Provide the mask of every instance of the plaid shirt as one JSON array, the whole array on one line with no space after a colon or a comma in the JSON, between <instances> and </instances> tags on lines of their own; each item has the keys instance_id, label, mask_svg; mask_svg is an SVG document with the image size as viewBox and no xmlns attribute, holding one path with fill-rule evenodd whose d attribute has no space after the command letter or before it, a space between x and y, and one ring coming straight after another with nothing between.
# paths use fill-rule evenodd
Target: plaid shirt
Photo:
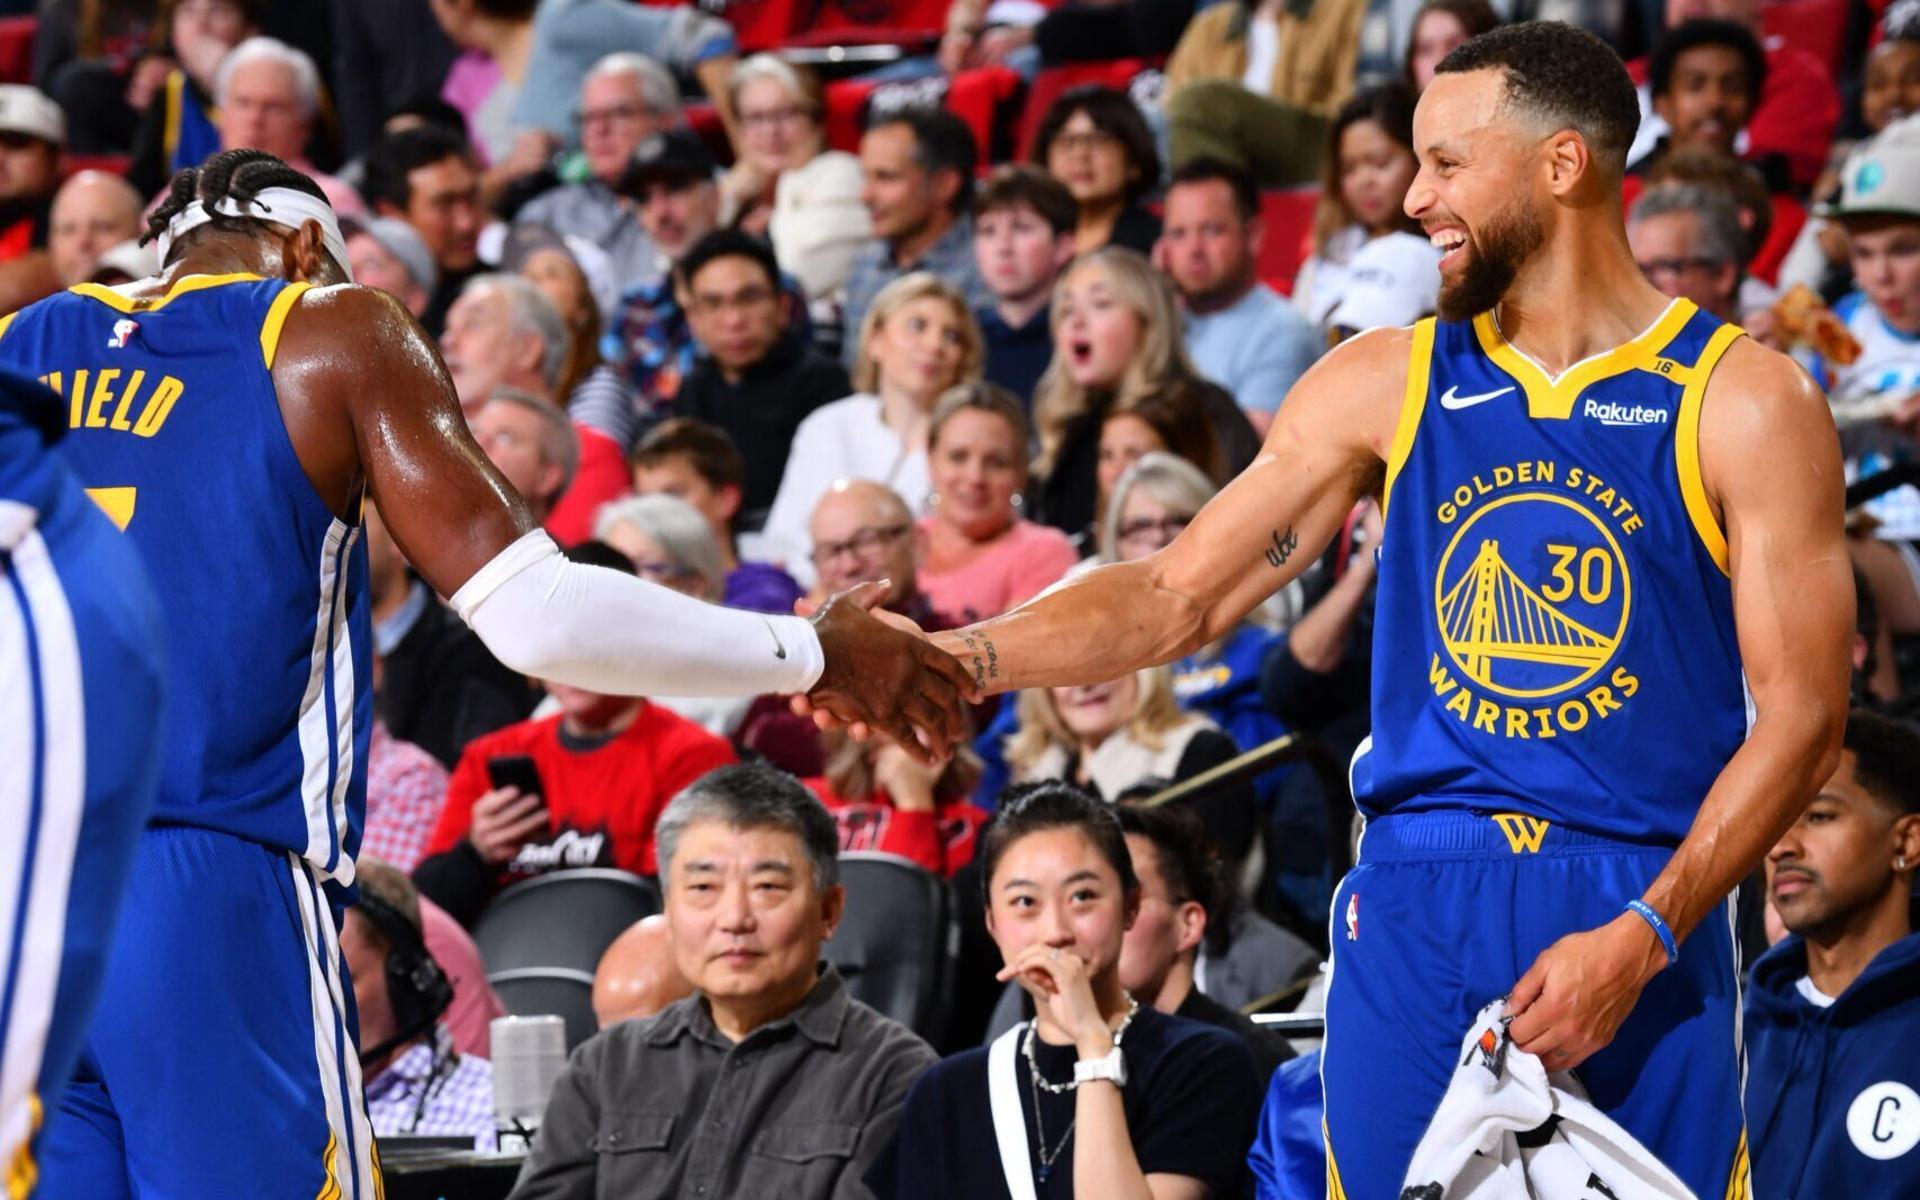
<instances>
[{"instance_id":1,"label":"plaid shirt","mask_svg":"<svg viewBox=\"0 0 1920 1200\"><path fill-rule=\"evenodd\" d=\"M430 754L411 743L394 738L378 720L373 725L368 759L365 824L359 854L378 858L409 874L425 856L426 845L441 812L448 785L449 774Z\"/></svg>"},{"instance_id":2,"label":"plaid shirt","mask_svg":"<svg viewBox=\"0 0 1920 1200\"><path fill-rule=\"evenodd\" d=\"M638 390L636 405L644 425L667 415L682 382L691 372L703 352L676 297L671 274L631 286L622 293L600 342L602 360L617 367ZM794 278L783 271L779 282L786 299L788 326L804 341L811 337L811 326L804 294Z\"/></svg>"},{"instance_id":3,"label":"plaid shirt","mask_svg":"<svg viewBox=\"0 0 1920 1200\"><path fill-rule=\"evenodd\" d=\"M367 1111L376 1137L410 1134L473 1136L476 1150L491 1152L497 1145L491 1064L485 1059L453 1052L445 1029L436 1026L433 1040L417 1040L366 1086Z\"/></svg>"}]
</instances>

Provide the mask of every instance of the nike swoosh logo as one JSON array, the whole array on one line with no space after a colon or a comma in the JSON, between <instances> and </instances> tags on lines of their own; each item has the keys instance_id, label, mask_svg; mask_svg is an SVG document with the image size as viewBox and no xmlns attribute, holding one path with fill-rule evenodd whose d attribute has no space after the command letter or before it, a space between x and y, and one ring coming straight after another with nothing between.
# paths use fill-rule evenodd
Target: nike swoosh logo
<instances>
[{"instance_id":1,"label":"nike swoosh logo","mask_svg":"<svg viewBox=\"0 0 1920 1200\"><path fill-rule=\"evenodd\" d=\"M1442 407L1449 410L1464 409L1499 397L1514 391L1514 387L1510 386L1496 391L1463 397L1457 395L1457 387L1449 387L1440 399Z\"/></svg>"},{"instance_id":2,"label":"nike swoosh logo","mask_svg":"<svg viewBox=\"0 0 1920 1200\"><path fill-rule=\"evenodd\" d=\"M770 621L768 621L763 617L763 622L773 640L775 647L775 655L777 659L783 660L787 659L787 653Z\"/></svg>"}]
</instances>

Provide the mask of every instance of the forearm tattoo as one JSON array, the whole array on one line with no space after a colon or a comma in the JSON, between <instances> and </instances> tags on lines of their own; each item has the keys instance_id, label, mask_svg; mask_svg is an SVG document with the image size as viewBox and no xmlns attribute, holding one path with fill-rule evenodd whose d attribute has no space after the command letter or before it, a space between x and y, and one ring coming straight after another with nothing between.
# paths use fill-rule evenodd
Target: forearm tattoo
<instances>
[{"instance_id":1,"label":"forearm tattoo","mask_svg":"<svg viewBox=\"0 0 1920 1200\"><path fill-rule=\"evenodd\" d=\"M1283 535L1279 530L1272 533L1272 546L1264 552L1266 560L1271 567L1278 569L1285 565L1298 547L1298 536L1290 525Z\"/></svg>"},{"instance_id":2,"label":"forearm tattoo","mask_svg":"<svg viewBox=\"0 0 1920 1200\"><path fill-rule=\"evenodd\" d=\"M997 651L991 639L979 634L961 633L960 637L968 653L976 686L982 692L986 691L987 681L999 679Z\"/></svg>"}]
</instances>

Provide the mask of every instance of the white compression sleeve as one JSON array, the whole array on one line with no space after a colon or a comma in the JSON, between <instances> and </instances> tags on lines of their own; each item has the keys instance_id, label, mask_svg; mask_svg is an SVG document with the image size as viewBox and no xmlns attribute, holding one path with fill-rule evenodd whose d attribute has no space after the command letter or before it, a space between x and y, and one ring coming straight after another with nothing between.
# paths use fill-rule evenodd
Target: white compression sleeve
<instances>
[{"instance_id":1,"label":"white compression sleeve","mask_svg":"<svg viewBox=\"0 0 1920 1200\"><path fill-rule=\"evenodd\" d=\"M694 696L732 696L805 692L819 679L825 658L811 623L796 616L767 615L711 605L617 571L570 562L544 531L535 530L510 545L467 581L451 599L452 607L502 663L525 674L607 694Z\"/></svg>"}]
</instances>

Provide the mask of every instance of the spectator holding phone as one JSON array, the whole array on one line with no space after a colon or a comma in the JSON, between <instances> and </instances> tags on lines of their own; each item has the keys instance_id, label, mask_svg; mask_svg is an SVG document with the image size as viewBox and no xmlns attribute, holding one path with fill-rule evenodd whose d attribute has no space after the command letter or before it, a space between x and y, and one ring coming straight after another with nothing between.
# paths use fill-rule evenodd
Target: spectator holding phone
<instances>
[{"instance_id":1,"label":"spectator holding phone","mask_svg":"<svg viewBox=\"0 0 1920 1200\"><path fill-rule=\"evenodd\" d=\"M640 697L601 695L549 681L546 691L558 703L559 713L514 724L473 741L460 758L449 783L446 802L415 877L420 892L469 926L495 894L513 882L549 871L585 867L613 867L644 875L655 874L654 825L670 798L708 771L736 761L730 744L666 708ZM567 553L577 561L633 571L617 551L592 542Z\"/></svg>"}]
</instances>

